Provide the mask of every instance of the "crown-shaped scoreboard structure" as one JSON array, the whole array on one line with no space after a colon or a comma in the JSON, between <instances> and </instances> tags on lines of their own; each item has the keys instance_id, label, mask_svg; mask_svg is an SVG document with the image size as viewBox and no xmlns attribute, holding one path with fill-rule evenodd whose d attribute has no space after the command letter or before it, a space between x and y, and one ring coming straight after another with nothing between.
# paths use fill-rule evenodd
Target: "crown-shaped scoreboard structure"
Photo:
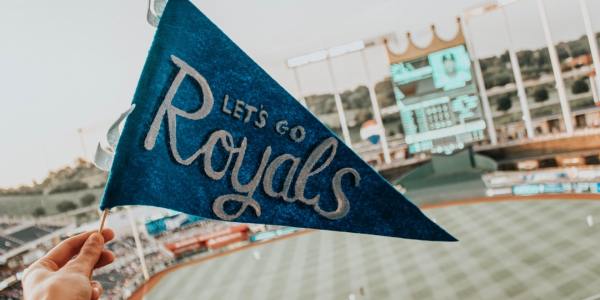
<instances>
[{"instance_id":1,"label":"crown-shaped scoreboard structure","mask_svg":"<svg viewBox=\"0 0 600 300\"><path fill-rule=\"evenodd\" d=\"M456 34L452 39L446 40L440 37L437 32L436 26L433 23L430 27L433 35L433 37L428 46L423 48L416 45L413 40L411 31L406 33L408 44L405 50L400 53L396 53L390 46L390 40L384 38L384 43L390 64L408 61L421 57L426 56L431 53L441 50L465 44L465 38L462 29L460 17L456 18L458 30Z\"/></svg>"}]
</instances>

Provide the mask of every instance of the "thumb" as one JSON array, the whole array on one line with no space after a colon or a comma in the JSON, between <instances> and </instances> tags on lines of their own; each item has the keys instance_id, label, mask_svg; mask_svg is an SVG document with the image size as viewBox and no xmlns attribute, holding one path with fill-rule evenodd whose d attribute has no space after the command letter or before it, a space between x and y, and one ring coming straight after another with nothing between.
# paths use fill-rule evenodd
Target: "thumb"
<instances>
[{"instance_id":1,"label":"thumb","mask_svg":"<svg viewBox=\"0 0 600 300\"><path fill-rule=\"evenodd\" d=\"M83 274L87 276L91 276L92 272L100 257L103 249L104 244L104 240L101 234L93 233L88 238L82 247L80 253L76 257L65 266L70 270Z\"/></svg>"}]
</instances>

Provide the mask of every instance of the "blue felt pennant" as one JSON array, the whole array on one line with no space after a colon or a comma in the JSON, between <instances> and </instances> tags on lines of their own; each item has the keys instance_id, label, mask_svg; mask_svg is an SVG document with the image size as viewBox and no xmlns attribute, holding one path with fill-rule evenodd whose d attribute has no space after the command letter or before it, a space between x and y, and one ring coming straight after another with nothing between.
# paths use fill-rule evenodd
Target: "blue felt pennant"
<instances>
[{"instance_id":1,"label":"blue felt pennant","mask_svg":"<svg viewBox=\"0 0 600 300\"><path fill-rule=\"evenodd\" d=\"M427 240L450 241L456 240L434 223L342 142L278 84L188 0L170 0L161 19L133 100L135 107L124 126L101 205L102 209L123 205L148 205L168 208L199 216L230 221L272 224Z\"/></svg>"}]
</instances>

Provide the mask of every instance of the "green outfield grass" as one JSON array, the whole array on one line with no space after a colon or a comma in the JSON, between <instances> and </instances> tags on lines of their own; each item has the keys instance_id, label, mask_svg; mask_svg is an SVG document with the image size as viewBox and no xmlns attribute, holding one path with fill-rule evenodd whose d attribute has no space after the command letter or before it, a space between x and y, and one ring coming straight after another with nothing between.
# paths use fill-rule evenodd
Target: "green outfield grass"
<instances>
[{"instance_id":1,"label":"green outfield grass","mask_svg":"<svg viewBox=\"0 0 600 300\"><path fill-rule=\"evenodd\" d=\"M436 243L352 234L317 231L254 247L194 265L178 269L165 276L146 296L147 300L171 299L347 299L585 299L600 292L600 225L590 225L588 216L600 221L600 204L596 201L561 200L529 201L491 203L444 207L429 210L425 212L460 240L456 243Z\"/></svg>"}]
</instances>

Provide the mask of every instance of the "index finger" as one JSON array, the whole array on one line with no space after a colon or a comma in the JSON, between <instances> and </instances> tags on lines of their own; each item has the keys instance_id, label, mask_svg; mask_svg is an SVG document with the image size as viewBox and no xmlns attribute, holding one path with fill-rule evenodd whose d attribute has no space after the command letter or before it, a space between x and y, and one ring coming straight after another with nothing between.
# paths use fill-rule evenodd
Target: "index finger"
<instances>
[{"instance_id":1,"label":"index finger","mask_svg":"<svg viewBox=\"0 0 600 300\"><path fill-rule=\"evenodd\" d=\"M68 269L70 271L86 275L86 276L90 277L95 266L98 262L102 254L103 249L104 245L104 240L102 236L94 231L90 236L85 242L81 248L80 253L72 260L68 262L64 269Z\"/></svg>"},{"instance_id":2,"label":"index finger","mask_svg":"<svg viewBox=\"0 0 600 300\"><path fill-rule=\"evenodd\" d=\"M45 261L54 263L56 266L52 268L51 264L43 264L48 268L55 271L62 267L76 255L78 254L81 248L90 235L96 231L87 232L76 235L65 240L60 243L41 259L39 261ZM111 229L105 228L102 232L103 237L105 241L111 241L114 237L114 233Z\"/></svg>"}]
</instances>

